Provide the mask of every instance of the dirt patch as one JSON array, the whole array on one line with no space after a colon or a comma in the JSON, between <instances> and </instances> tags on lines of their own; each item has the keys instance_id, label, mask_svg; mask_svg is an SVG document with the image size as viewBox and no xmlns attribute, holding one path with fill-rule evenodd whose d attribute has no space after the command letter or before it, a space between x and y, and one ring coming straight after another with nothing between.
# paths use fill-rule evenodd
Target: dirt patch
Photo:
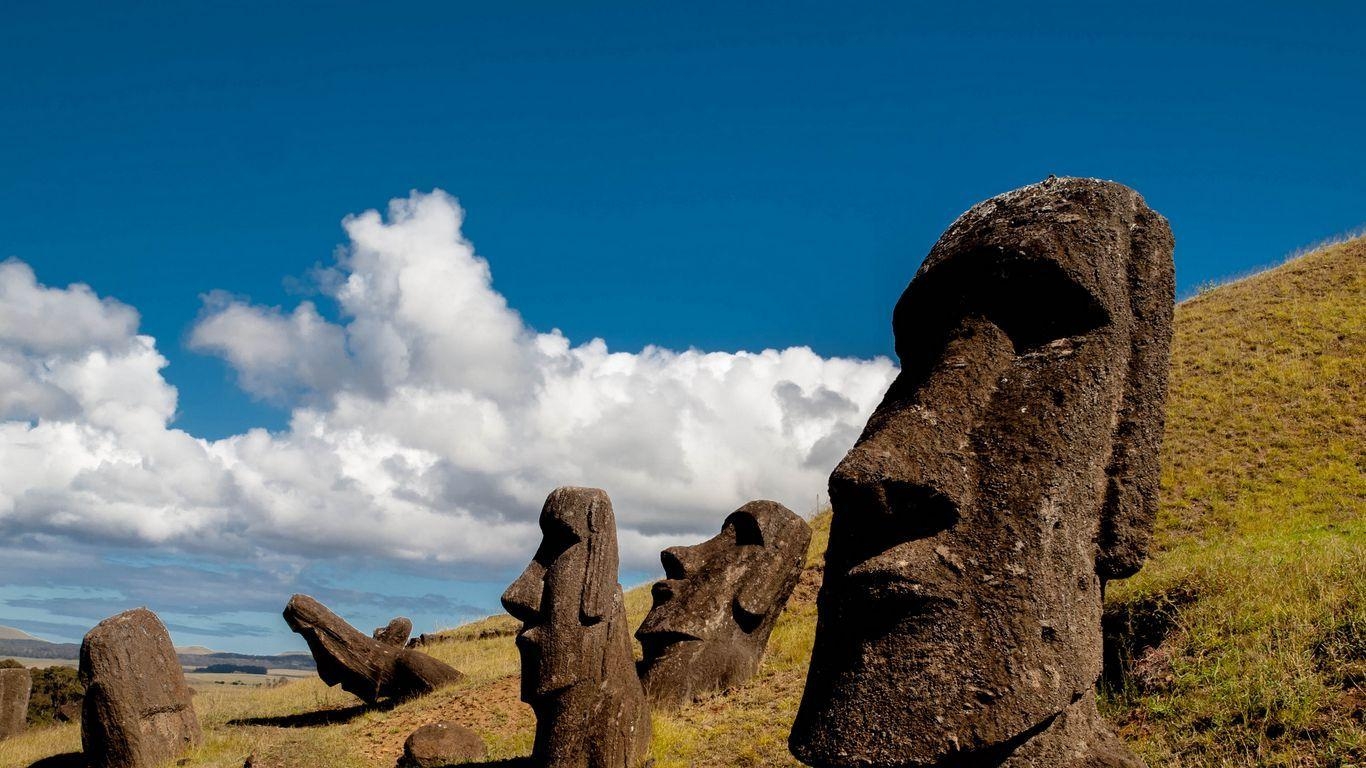
<instances>
[{"instance_id":1,"label":"dirt patch","mask_svg":"<svg viewBox=\"0 0 1366 768\"><path fill-rule=\"evenodd\" d=\"M440 691L378 717L356 722L349 735L359 753L377 761L395 761L402 754L404 739L418 727L440 721L447 721L471 728L487 740L493 737L503 740L511 739L518 731L535 729L535 717L530 707L520 701L520 683L518 677L510 676L473 689L464 689L448 695ZM488 765L504 764L496 762Z\"/></svg>"}]
</instances>

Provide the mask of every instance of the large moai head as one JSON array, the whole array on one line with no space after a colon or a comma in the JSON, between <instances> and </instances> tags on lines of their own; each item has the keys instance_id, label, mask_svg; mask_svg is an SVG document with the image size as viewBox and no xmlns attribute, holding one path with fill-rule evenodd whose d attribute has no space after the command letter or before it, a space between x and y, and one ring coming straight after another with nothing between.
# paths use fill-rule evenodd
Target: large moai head
<instances>
[{"instance_id":1,"label":"large moai head","mask_svg":"<svg viewBox=\"0 0 1366 768\"><path fill-rule=\"evenodd\" d=\"M771 501L752 501L727 517L718 536L693 546L669 548L660 554L666 578L653 585L654 606L636 633L644 653L638 668L648 697L654 706L668 711L697 696L739 684L755 674L773 628L801 574L811 536L807 522L784 506Z\"/></svg>"},{"instance_id":2,"label":"large moai head","mask_svg":"<svg viewBox=\"0 0 1366 768\"><path fill-rule=\"evenodd\" d=\"M1102 587L1107 580L1129 576L1142 564L1154 518L1173 300L1172 238L1166 221L1124 185L1086 179L1053 179L990 199L966 212L939 240L896 306L892 323L903 368L857 442L829 479L833 518L812 663L790 744L795 756L812 766L925 765L1044 765L1084 758L1088 765L1133 765L1129 757L1097 758L1108 739L1094 711L1093 688L1101 668Z\"/></svg>"},{"instance_id":3,"label":"large moai head","mask_svg":"<svg viewBox=\"0 0 1366 768\"><path fill-rule=\"evenodd\" d=\"M539 517L543 539L531 563L506 591L501 599L507 611L524 624L516 639L522 662L522 698L538 715L533 760L546 768L625 768L639 764L649 744L650 723L643 690L635 671L618 574L618 552L614 514L607 494L599 489L566 487L551 492Z\"/></svg>"}]
</instances>

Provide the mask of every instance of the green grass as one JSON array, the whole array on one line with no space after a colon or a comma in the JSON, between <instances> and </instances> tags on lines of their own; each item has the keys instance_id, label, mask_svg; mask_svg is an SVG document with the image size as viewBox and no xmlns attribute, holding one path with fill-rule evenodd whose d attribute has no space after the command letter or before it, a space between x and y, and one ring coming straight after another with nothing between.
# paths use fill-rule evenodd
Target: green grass
<instances>
[{"instance_id":1,"label":"green grass","mask_svg":"<svg viewBox=\"0 0 1366 768\"><path fill-rule=\"evenodd\" d=\"M1156 768L1232 766L1366 766L1366 413L1366 240L1359 239L1306 255L1272 271L1203 292L1177 308L1168 420L1164 450L1163 499L1152 558L1135 578L1110 585L1107 610L1141 632L1125 636L1134 669L1103 689L1102 707L1128 742ZM409 731L441 718L469 725L484 735L493 759L529 754L534 718L517 699L518 660L511 638L516 622L502 615L461 627L428 650L469 675L463 683L389 710L365 712L338 723L293 728L233 721L349 711L358 701L311 678L271 688L200 686L196 701L208 738L185 765L237 768L249 753L263 766L391 767ZM806 574L774 632L762 670L747 685L654 719L656 768L799 765L786 753L786 735L799 701L814 633L815 601L829 524L828 514L817 517ZM77 729L63 725L0 742L0 768L27 766L39 758L79 748ZM628 615L634 626L649 607L647 588L627 592Z\"/></svg>"}]
</instances>

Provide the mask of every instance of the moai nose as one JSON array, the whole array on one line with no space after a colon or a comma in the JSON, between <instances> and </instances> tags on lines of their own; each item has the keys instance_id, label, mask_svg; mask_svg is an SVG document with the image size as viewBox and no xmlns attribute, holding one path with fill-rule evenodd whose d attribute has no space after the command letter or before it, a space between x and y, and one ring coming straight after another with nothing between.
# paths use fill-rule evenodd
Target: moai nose
<instances>
[{"instance_id":1,"label":"moai nose","mask_svg":"<svg viewBox=\"0 0 1366 768\"><path fill-rule=\"evenodd\" d=\"M541 621L541 599L544 586L543 578L544 574L543 569L534 561L507 589L502 596L501 601L507 612L525 624L535 624Z\"/></svg>"}]
</instances>

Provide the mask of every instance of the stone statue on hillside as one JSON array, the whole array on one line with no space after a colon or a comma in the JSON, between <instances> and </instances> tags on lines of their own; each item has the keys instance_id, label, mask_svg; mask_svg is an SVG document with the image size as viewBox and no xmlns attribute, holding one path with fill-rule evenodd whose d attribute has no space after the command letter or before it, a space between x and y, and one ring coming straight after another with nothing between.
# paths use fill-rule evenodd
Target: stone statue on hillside
<instances>
[{"instance_id":1,"label":"stone statue on hillside","mask_svg":"<svg viewBox=\"0 0 1366 768\"><path fill-rule=\"evenodd\" d=\"M0 668L0 740L23 732L26 728L28 707L32 686L31 672L26 668Z\"/></svg>"},{"instance_id":2,"label":"stone statue on hillside","mask_svg":"<svg viewBox=\"0 0 1366 768\"><path fill-rule=\"evenodd\" d=\"M857 442L831 476L832 524L814 650L803 700L789 741L794 756L811 766L1141 766L1099 719L1094 690L1102 665L1101 617L1103 584L1135 573L1144 559L1155 515L1173 304L1172 238L1167 222L1124 185L1085 179L1051 179L981 203L959 218L936 244L895 308L893 328L903 368Z\"/></svg>"},{"instance_id":3,"label":"stone statue on hillside","mask_svg":"<svg viewBox=\"0 0 1366 768\"><path fill-rule=\"evenodd\" d=\"M811 536L810 528L803 519L779 503L754 500L732 513L724 522L720 534L698 545L666 549L661 555L666 578L653 585L654 606L636 633L645 655L638 667L647 696L654 707L669 711L701 695L741 684L756 672L775 624L801 574Z\"/></svg>"},{"instance_id":4,"label":"stone statue on hillside","mask_svg":"<svg viewBox=\"0 0 1366 768\"><path fill-rule=\"evenodd\" d=\"M463 679L464 675L454 668L423 652L394 645L366 636L310 596L297 594L292 597L284 611L285 622L305 639L316 663L319 676L327 685L336 685L369 703L374 703L383 698L404 698L424 694Z\"/></svg>"},{"instance_id":5,"label":"stone statue on hillside","mask_svg":"<svg viewBox=\"0 0 1366 768\"><path fill-rule=\"evenodd\" d=\"M79 677L86 687L81 718L81 733L84 756L90 768L152 768L166 763L202 741L202 734L185 677L167 630L155 614L143 607L103 620L86 635L80 648Z\"/></svg>"},{"instance_id":6,"label":"stone statue on hillside","mask_svg":"<svg viewBox=\"0 0 1366 768\"><path fill-rule=\"evenodd\" d=\"M542 768L634 768L642 762L650 741L650 717L643 690L636 674L618 574L618 553L614 514L607 494L597 489L565 487L551 492L539 517L544 538L530 565L508 588L501 599L506 610L524 624L516 639L522 662L522 697L538 716L532 760Z\"/></svg>"},{"instance_id":7,"label":"stone statue on hillside","mask_svg":"<svg viewBox=\"0 0 1366 768\"><path fill-rule=\"evenodd\" d=\"M376 628L372 634L372 638L386 644L401 648L406 646L413 627L411 620L405 617L395 617L384 627Z\"/></svg>"}]
</instances>

